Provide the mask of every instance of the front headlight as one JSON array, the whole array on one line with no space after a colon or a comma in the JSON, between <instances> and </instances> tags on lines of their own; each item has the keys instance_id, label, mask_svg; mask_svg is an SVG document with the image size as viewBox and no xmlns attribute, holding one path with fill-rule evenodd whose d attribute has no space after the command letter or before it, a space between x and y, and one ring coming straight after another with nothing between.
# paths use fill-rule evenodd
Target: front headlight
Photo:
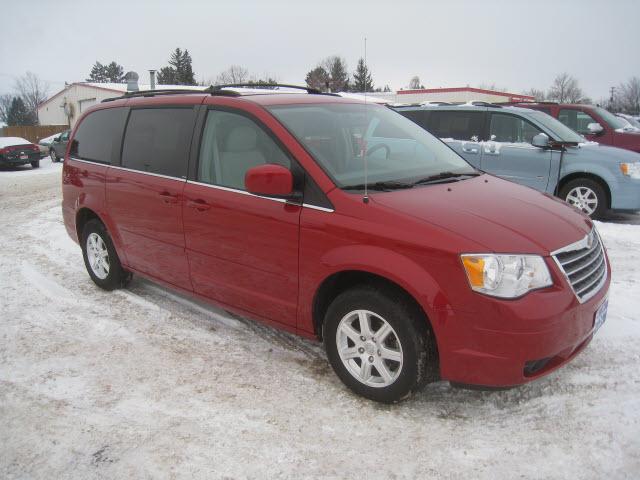
<instances>
[{"instance_id":1,"label":"front headlight","mask_svg":"<svg viewBox=\"0 0 640 480\"><path fill-rule=\"evenodd\" d=\"M501 298L515 298L523 295L529 291L550 286L553 284L547 265L542 257L534 255L505 255L483 254L462 254L461 258L471 287L474 291Z\"/></svg>"},{"instance_id":2,"label":"front headlight","mask_svg":"<svg viewBox=\"0 0 640 480\"><path fill-rule=\"evenodd\" d=\"M635 179L640 179L640 162L634 162L630 163L620 163L620 169L624 176L628 176Z\"/></svg>"}]
</instances>

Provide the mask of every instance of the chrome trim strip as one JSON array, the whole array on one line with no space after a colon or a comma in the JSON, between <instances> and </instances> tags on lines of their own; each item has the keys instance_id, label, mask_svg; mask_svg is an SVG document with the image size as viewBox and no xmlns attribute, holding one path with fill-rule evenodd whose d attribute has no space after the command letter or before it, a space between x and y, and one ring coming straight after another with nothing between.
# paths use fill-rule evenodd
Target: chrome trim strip
<instances>
[{"instance_id":1,"label":"chrome trim strip","mask_svg":"<svg viewBox=\"0 0 640 480\"><path fill-rule=\"evenodd\" d=\"M580 250L588 247L588 241L589 237L594 231L593 229L589 234L585 235L585 237L573 243L561 248L554 251L549 254L553 256L562 253L564 253L576 250Z\"/></svg>"},{"instance_id":2,"label":"chrome trim strip","mask_svg":"<svg viewBox=\"0 0 640 480\"><path fill-rule=\"evenodd\" d=\"M118 166L110 165L108 166L114 169L133 173L137 173L162 178L173 180L176 180L184 182L186 181L186 177L178 177L159 174L152 172L142 171L134 169Z\"/></svg>"},{"instance_id":3,"label":"chrome trim strip","mask_svg":"<svg viewBox=\"0 0 640 480\"><path fill-rule=\"evenodd\" d=\"M318 206L305 203L303 203L303 207L312 209L320 211L330 213L332 213L336 210L332 209Z\"/></svg>"},{"instance_id":4,"label":"chrome trim strip","mask_svg":"<svg viewBox=\"0 0 640 480\"><path fill-rule=\"evenodd\" d=\"M96 165L106 167L112 166L108 163L104 163L86 160L75 157L69 156L69 159L74 161Z\"/></svg>"}]
</instances>

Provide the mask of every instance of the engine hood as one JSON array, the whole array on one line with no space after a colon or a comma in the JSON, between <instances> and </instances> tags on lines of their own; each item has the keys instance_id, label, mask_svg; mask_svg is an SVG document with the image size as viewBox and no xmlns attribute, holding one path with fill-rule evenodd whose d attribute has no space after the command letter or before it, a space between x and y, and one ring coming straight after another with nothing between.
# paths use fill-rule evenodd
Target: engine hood
<instances>
[{"instance_id":1,"label":"engine hood","mask_svg":"<svg viewBox=\"0 0 640 480\"><path fill-rule=\"evenodd\" d=\"M595 142L590 142L579 145L579 147L568 147L571 148L575 148L580 154L581 152L596 155L600 161L625 162L631 163L632 162L640 162L640 153L626 149L599 144ZM640 148L640 136L638 136L638 143L637 147Z\"/></svg>"},{"instance_id":2,"label":"engine hood","mask_svg":"<svg viewBox=\"0 0 640 480\"><path fill-rule=\"evenodd\" d=\"M581 239L592 230L592 222L584 214L551 196L517 184L485 174L474 178L452 183L420 186L409 189L375 194L370 197L375 203L453 232L470 240L470 248L482 248L483 252L506 253L524 253L544 255Z\"/></svg>"}]
</instances>

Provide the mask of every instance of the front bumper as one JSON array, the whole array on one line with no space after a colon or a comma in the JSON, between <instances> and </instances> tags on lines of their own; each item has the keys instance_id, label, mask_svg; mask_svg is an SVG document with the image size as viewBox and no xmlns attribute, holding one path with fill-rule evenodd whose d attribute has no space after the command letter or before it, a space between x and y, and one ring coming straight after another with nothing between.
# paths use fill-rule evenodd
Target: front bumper
<instances>
[{"instance_id":1,"label":"front bumper","mask_svg":"<svg viewBox=\"0 0 640 480\"><path fill-rule=\"evenodd\" d=\"M640 179L623 179L625 180L618 183L611 193L611 209L617 211L636 211L640 210Z\"/></svg>"},{"instance_id":2,"label":"front bumper","mask_svg":"<svg viewBox=\"0 0 640 480\"><path fill-rule=\"evenodd\" d=\"M439 341L441 378L452 383L488 387L508 387L523 384L549 373L567 363L588 345L593 336L596 310L606 301L610 283L610 268L607 260L607 280L598 292L585 303L580 303L565 280L556 273L554 286L549 289L533 292L520 299L509 301L499 300L484 296L478 300L478 308L473 311L450 310L445 343Z\"/></svg>"}]
</instances>

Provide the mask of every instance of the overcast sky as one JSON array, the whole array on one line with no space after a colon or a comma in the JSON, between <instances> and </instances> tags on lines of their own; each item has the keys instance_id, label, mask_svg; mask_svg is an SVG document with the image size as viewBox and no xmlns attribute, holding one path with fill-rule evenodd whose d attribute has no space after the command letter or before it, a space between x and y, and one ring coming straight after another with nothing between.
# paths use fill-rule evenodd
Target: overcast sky
<instances>
[{"instance_id":1,"label":"overcast sky","mask_svg":"<svg viewBox=\"0 0 640 480\"><path fill-rule=\"evenodd\" d=\"M376 86L389 85L395 90L406 86L413 75L418 75L426 87L443 87L492 84L517 92L534 87L546 90L558 73L565 71L577 77L586 94L596 100L607 97L609 87L640 73L640 0L470 1L455 0L431 1L280 1L133 1L53 1L1 0L0 93L11 92L15 77L32 70L50 84L51 94L62 88L65 82L84 81L96 60L106 64L113 60L140 74L142 84L148 82L148 69L163 67L175 46L190 50L197 81L208 81L232 64L244 65L253 75L273 75L281 82L303 84L306 73L328 54L344 56L352 72L363 51L363 38L367 37L367 56Z\"/></svg>"}]
</instances>

